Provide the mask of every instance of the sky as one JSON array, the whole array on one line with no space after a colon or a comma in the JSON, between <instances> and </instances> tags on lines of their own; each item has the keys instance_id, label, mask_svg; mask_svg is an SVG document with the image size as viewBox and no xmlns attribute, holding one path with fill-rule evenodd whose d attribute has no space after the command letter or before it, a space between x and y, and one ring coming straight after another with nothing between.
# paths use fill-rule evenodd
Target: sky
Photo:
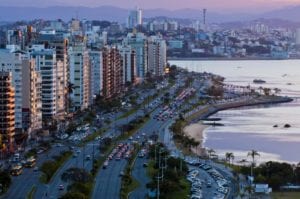
<instances>
[{"instance_id":1,"label":"sky","mask_svg":"<svg viewBox=\"0 0 300 199\"><path fill-rule=\"evenodd\" d=\"M288 6L300 5L300 0L0 0L0 6L24 6L43 7L59 5L62 6L86 6L91 7L107 5L115 6L123 8L132 8L136 6L140 7L144 9L163 8L171 10L186 8L192 8L199 9L206 8L214 11L225 12L262 12L270 10L279 9Z\"/></svg>"}]
</instances>

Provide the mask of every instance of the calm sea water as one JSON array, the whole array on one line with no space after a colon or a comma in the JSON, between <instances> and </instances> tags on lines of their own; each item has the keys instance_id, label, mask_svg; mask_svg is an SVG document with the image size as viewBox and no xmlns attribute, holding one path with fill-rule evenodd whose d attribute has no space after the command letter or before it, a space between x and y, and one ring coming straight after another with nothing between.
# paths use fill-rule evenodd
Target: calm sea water
<instances>
[{"instance_id":1,"label":"calm sea water","mask_svg":"<svg viewBox=\"0 0 300 199\"><path fill-rule=\"evenodd\" d=\"M204 146L215 149L220 156L224 156L225 152L234 152L236 162L241 159L247 158L247 152L252 149L259 151L260 155L257 161L260 162L271 160L292 162L296 163L300 162L300 99L296 99L294 102L270 106L249 107L222 111L212 117L220 117L225 126L217 127L210 127L204 131L205 137ZM175 64L191 71L204 72L202 71L210 72L224 76L227 83L239 85L244 85L259 86L252 83L253 79L262 79L268 82L262 86L272 88L281 88L281 95L295 97L300 97L300 60L268 60L258 61L252 60L250 61L171 61L171 64ZM293 126L288 129L282 128L287 123ZM277 124L278 128L272 127Z\"/></svg>"}]
</instances>

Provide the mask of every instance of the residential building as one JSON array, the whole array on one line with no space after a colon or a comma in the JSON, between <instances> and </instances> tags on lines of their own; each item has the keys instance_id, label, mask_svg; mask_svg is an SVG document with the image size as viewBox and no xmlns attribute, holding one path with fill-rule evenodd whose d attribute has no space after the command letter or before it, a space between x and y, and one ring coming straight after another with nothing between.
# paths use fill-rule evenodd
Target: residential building
<instances>
[{"instance_id":1,"label":"residential building","mask_svg":"<svg viewBox=\"0 0 300 199\"><path fill-rule=\"evenodd\" d=\"M90 84L91 92L90 90L91 95L90 96L92 101L90 102L93 103L95 98L100 95L103 89L103 68L102 53L100 49L93 49L89 51L90 69Z\"/></svg>"},{"instance_id":2,"label":"residential building","mask_svg":"<svg viewBox=\"0 0 300 199\"><path fill-rule=\"evenodd\" d=\"M22 51L15 51L13 52L8 49L1 49L0 52L0 70L2 71L11 72L12 84L14 88L15 94L14 92L15 100L15 111L14 109L15 117L15 128L20 132L22 132L22 58L24 55Z\"/></svg>"},{"instance_id":3,"label":"residential building","mask_svg":"<svg viewBox=\"0 0 300 199\"><path fill-rule=\"evenodd\" d=\"M35 61L36 67L36 71L40 72L42 81L41 89L42 97L42 115L43 121L45 125L49 125L54 121L52 120L57 120L57 70L56 53L55 49L47 49L42 45L36 45L32 47L30 55Z\"/></svg>"},{"instance_id":4,"label":"residential building","mask_svg":"<svg viewBox=\"0 0 300 199\"><path fill-rule=\"evenodd\" d=\"M1 71L0 74L0 137L1 135L0 140L1 144L0 148L1 152L1 158L3 158L7 151L8 152L13 152L14 150L14 146L15 124L15 98L14 94L15 94L14 88L12 84L12 74L11 72L7 72Z\"/></svg>"},{"instance_id":5,"label":"residential building","mask_svg":"<svg viewBox=\"0 0 300 199\"><path fill-rule=\"evenodd\" d=\"M166 41L161 38L162 37L156 36L150 36L148 42L148 70L152 75L156 76L160 76L164 74L164 70L167 64L166 48Z\"/></svg>"},{"instance_id":6,"label":"residential building","mask_svg":"<svg viewBox=\"0 0 300 199\"><path fill-rule=\"evenodd\" d=\"M111 99L120 95L123 90L123 86L122 61L122 57L119 51L116 47L107 46L102 49L103 63L103 90L102 94L105 99Z\"/></svg>"},{"instance_id":7,"label":"residential building","mask_svg":"<svg viewBox=\"0 0 300 199\"><path fill-rule=\"evenodd\" d=\"M129 45L135 51L136 55L136 68L137 78L142 79L144 78L148 70L148 56L147 58L148 53L147 52L148 48L148 44L147 37L142 33L129 33L125 39L124 37L123 44L124 45Z\"/></svg>"},{"instance_id":8,"label":"residential building","mask_svg":"<svg viewBox=\"0 0 300 199\"><path fill-rule=\"evenodd\" d=\"M55 31L54 34L40 34L36 42L40 44L44 44L45 48L52 49L54 49L56 54L56 62L57 66L56 73L56 95L57 97L56 102L57 106L56 108L57 116L60 120L64 119L67 106L67 97L68 75L68 53L67 55L68 47L68 40L61 34L57 34ZM56 23L60 24L59 22Z\"/></svg>"},{"instance_id":9,"label":"residential building","mask_svg":"<svg viewBox=\"0 0 300 199\"><path fill-rule=\"evenodd\" d=\"M32 134L37 132L38 130L42 129L42 81L40 72L36 71L36 69L34 60L24 60L22 66L22 122L22 126L24 130L28 133L29 138L33 136Z\"/></svg>"},{"instance_id":10,"label":"residential building","mask_svg":"<svg viewBox=\"0 0 300 199\"><path fill-rule=\"evenodd\" d=\"M132 84L134 84L136 80L136 55L135 50L130 46L122 45L117 47L122 57L122 67L123 75L122 79L123 81L123 85L125 85L129 83Z\"/></svg>"},{"instance_id":11,"label":"residential building","mask_svg":"<svg viewBox=\"0 0 300 199\"><path fill-rule=\"evenodd\" d=\"M78 110L78 109L82 110L88 108L90 104L90 98L91 100L90 93L90 66L89 53L86 47L85 43L84 38L80 36L73 37L73 39L71 44L69 48L69 58L70 72L69 81L73 88L73 90L70 94L70 98L73 110Z\"/></svg>"}]
</instances>

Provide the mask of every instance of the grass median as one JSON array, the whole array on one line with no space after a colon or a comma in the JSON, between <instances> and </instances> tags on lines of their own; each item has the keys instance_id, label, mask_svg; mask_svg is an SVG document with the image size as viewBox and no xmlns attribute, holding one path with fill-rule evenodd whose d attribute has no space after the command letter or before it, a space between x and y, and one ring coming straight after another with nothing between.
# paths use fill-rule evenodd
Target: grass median
<instances>
[{"instance_id":1,"label":"grass median","mask_svg":"<svg viewBox=\"0 0 300 199\"><path fill-rule=\"evenodd\" d=\"M41 182L46 184L49 183L53 176L56 172L64 163L67 160L71 157L72 153L71 151L64 151L59 154L61 155L55 156L53 158L53 160L49 160L43 163L40 169L43 172L40 178L40 180Z\"/></svg>"},{"instance_id":2,"label":"grass median","mask_svg":"<svg viewBox=\"0 0 300 199\"><path fill-rule=\"evenodd\" d=\"M33 199L35 193L37 188L36 186L33 186L30 191L27 195L26 199Z\"/></svg>"},{"instance_id":3,"label":"grass median","mask_svg":"<svg viewBox=\"0 0 300 199\"><path fill-rule=\"evenodd\" d=\"M139 185L138 181L131 175L134 164L138 153L140 149L140 147L137 143L135 146L134 144L134 150L131 157L128 160L127 166L126 166L124 174L122 177L121 183L120 198L123 199L127 199L130 192L131 192L136 189Z\"/></svg>"}]
</instances>

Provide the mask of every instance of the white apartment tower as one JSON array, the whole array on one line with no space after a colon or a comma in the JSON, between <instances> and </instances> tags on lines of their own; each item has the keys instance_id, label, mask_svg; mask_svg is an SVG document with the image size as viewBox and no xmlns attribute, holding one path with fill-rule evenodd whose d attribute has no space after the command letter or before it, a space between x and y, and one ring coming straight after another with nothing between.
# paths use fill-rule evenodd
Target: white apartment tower
<instances>
[{"instance_id":1,"label":"white apartment tower","mask_svg":"<svg viewBox=\"0 0 300 199\"><path fill-rule=\"evenodd\" d=\"M129 45L135 51L136 57L136 70L137 78L143 79L148 71L148 56L147 58L148 52L147 53L148 48L148 44L147 37L142 33L129 33L123 42L123 45Z\"/></svg>"},{"instance_id":2,"label":"white apartment tower","mask_svg":"<svg viewBox=\"0 0 300 199\"><path fill-rule=\"evenodd\" d=\"M73 91L70 93L72 108L73 106L73 110L76 110L81 109L81 110L85 109L89 107L91 101L90 92L90 66L89 53L83 41L83 38L79 37L76 37L73 42L69 48L69 66L70 64L69 81L73 87Z\"/></svg>"},{"instance_id":3,"label":"white apartment tower","mask_svg":"<svg viewBox=\"0 0 300 199\"><path fill-rule=\"evenodd\" d=\"M135 83L136 75L136 55L135 51L131 46L127 45L122 45L117 47L122 57L122 69L123 73L122 76L123 81L123 85L125 85L128 83Z\"/></svg>"},{"instance_id":4,"label":"white apartment tower","mask_svg":"<svg viewBox=\"0 0 300 199\"><path fill-rule=\"evenodd\" d=\"M164 41L160 36L150 36L148 40L148 70L152 75L157 76L161 76L164 74L164 70L166 66L167 62L166 50L167 48L165 39Z\"/></svg>"},{"instance_id":5,"label":"white apartment tower","mask_svg":"<svg viewBox=\"0 0 300 199\"><path fill-rule=\"evenodd\" d=\"M36 70L40 72L42 81L41 91L42 95L42 112L43 122L47 122L47 125L51 123L53 121L52 120L56 119L57 113L57 69L56 54L55 49L46 49L45 50L44 45L37 45L33 46L31 54L30 52L31 59L32 57L35 61L36 65Z\"/></svg>"},{"instance_id":6,"label":"white apartment tower","mask_svg":"<svg viewBox=\"0 0 300 199\"><path fill-rule=\"evenodd\" d=\"M98 49L93 49L89 51L90 69L90 84L91 92L90 90L91 96L90 96L92 101L93 102L96 96L101 95L101 94L103 87L102 80L103 82L103 65L102 52Z\"/></svg>"}]
</instances>

